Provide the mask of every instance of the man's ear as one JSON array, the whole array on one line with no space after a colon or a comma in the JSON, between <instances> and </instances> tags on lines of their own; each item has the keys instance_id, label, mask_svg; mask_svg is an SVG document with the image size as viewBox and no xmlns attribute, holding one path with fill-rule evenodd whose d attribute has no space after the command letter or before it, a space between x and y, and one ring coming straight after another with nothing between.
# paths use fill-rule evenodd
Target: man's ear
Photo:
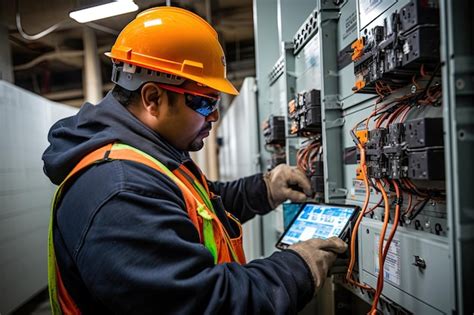
<instances>
[{"instance_id":1,"label":"man's ear","mask_svg":"<svg viewBox=\"0 0 474 315\"><path fill-rule=\"evenodd\" d=\"M162 109L164 100L163 96L164 90L157 85L157 83L149 82L144 84L141 90L141 96L142 104L145 110L151 115L157 117L159 114L160 109Z\"/></svg>"}]
</instances>

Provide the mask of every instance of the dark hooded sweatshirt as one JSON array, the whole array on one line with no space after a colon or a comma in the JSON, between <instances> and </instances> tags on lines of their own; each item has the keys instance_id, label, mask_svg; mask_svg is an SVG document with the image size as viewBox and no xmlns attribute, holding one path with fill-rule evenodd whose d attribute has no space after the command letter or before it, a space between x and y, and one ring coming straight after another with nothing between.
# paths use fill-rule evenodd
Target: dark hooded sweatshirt
<instances>
[{"instance_id":1,"label":"dark hooded sweatshirt","mask_svg":"<svg viewBox=\"0 0 474 315\"><path fill-rule=\"evenodd\" d=\"M54 229L54 243L58 264L66 289L83 313L106 314L110 313L127 314L292 314L302 308L312 297L313 285L307 264L293 251L278 252L265 259L258 259L244 265L229 263L214 265L211 253L200 243L198 233L188 215L182 193L172 180L165 175L139 163L117 160L92 166L78 176L64 193L57 211ZM43 156L45 173L54 184L59 184L86 154L106 144L117 141L136 147L159 160L172 170L183 163L194 172L195 167L188 154L174 148L156 133L140 122L109 93L96 107L86 103L76 115L59 121L51 128L48 138L50 143ZM223 214L223 207L244 222L259 214L270 212L263 176L259 174L228 183L209 182L211 191L222 197L222 202L214 199L219 217L230 234L235 237L237 231Z\"/></svg>"}]
</instances>

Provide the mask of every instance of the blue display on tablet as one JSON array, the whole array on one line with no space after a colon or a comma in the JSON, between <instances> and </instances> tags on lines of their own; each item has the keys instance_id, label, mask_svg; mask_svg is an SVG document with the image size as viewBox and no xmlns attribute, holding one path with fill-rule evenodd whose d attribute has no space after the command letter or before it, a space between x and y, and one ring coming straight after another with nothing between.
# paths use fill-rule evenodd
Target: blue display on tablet
<instances>
[{"instance_id":1,"label":"blue display on tablet","mask_svg":"<svg viewBox=\"0 0 474 315\"><path fill-rule=\"evenodd\" d=\"M358 208L354 206L319 204L311 203L307 203L302 206L300 211L290 226L285 232L278 242L277 247L284 248L295 243L313 238L319 238L326 239L333 236L341 237L347 229L349 223L357 212Z\"/></svg>"}]
</instances>

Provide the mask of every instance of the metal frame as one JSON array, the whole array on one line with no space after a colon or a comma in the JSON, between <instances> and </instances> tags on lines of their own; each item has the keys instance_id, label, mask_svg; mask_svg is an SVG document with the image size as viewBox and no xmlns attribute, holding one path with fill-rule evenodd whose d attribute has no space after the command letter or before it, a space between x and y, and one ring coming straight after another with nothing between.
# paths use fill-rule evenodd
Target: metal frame
<instances>
[{"instance_id":1,"label":"metal frame","mask_svg":"<svg viewBox=\"0 0 474 315\"><path fill-rule=\"evenodd\" d=\"M339 17L339 9L333 2L321 1L319 5L320 9L317 21L321 52L320 57L322 112L322 119L323 123L322 134L324 165L325 187L325 202L335 202L344 200L347 192L343 187L342 148L342 127L344 123L342 116L342 107L339 101L338 90L337 63L337 25ZM331 160L331 164L326 162Z\"/></svg>"},{"instance_id":2,"label":"metal frame","mask_svg":"<svg viewBox=\"0 0 474 315\"><path fill-rule=\"evenodd\" d=\"M474 314L474 308L474 248L474 195L472 191L474 183L472 158L474 154L474 108L473 104L474 96L474 57L472 33L474 27L472 2L459 0L441 0L441 32L444 45L441 49L443 85L444 118L445 138L445 155L447 175L447 195L450 251L453 263L451 272L455 290L456 314Z\"/></svg>"}]
</instances>

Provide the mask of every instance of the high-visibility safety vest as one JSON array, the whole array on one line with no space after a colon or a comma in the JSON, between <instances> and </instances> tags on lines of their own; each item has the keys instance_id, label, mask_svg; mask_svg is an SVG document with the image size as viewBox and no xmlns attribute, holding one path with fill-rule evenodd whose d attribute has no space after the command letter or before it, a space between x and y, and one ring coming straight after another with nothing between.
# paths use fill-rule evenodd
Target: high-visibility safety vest
<instances>
[{"instance_id":1,"label":"high-visibility safety vest","mask_svg":"<svg viewBox=\"0 0 474 315\"><path fill-rule=\"evenodd\" d=\"M64 286L57 264L53 239L53 232L57 207L66 184L71 182L80 172L95 164L116 160L127 160L144 164L168 176L180 189L184 198L189 217L199 233L200 241L212 254L215 264L230 262L245 263L245 257L242 244L242 229L240 224L231 214L226 212L230 220L234 220L240 230L240 235L236 238L231 238L216 215L211 201L212 195L203 174L200 173L201 183L192 172L182 165L172 172L159 161L146 153L128 145L120 143L112 143L95 150L84 157L67 176L57 189L52 201L48 245L48 282L51 306L53 314L77 314L81 313Z\"/></svg>"}]
</instances>

